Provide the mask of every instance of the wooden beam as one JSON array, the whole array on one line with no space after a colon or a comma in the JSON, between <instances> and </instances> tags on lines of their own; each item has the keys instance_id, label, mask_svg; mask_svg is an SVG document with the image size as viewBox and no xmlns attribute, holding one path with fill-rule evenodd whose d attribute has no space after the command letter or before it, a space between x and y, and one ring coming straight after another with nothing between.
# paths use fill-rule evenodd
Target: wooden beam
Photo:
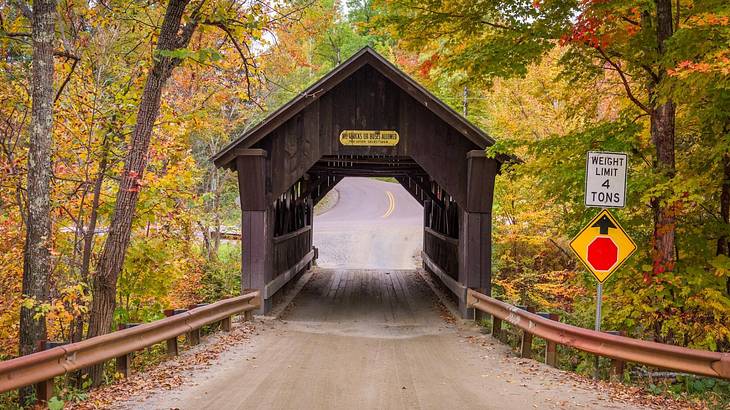
<instances>
[{"instance_id":1,"label":"wooden beam","mask_svg":"<svg viewBox=\"0 0 730 410\"><path fill-rule=\"evenodd\" d=\"M420 167L416 165L373 165L357 164L355 165L315 165L310 169L309 173L315 173L349 171L353 170L360 171L391 172L407 172L425 174L425 171Z\"/></svg>"},{"instance_id":2,"label":"wooden beam","mask_svg":"<svg viewBox=\"0 0 730 410\"><path fill-rule=\"evenodd\" d=\"M404 176L417 175L426 176L426 173L416 173L412 170L373 170L351 169L315 170L317 169L313 169L309 172L313 174L339 176L344 177L351 176L356 177L360 176L365 177L371 177L380 176L387 177Z\"/></svg>"},{"instance_id":3,"label":"wooden beam","mask_svg":"<svg viewBox=\"0 0 730 410\"><path fill-rule=\"evenodd\" d=\"M365 157L355 157L351 158L335 156L323 156L317 163L317 165L330 165L333 163L358 164L390 165L419 165L409 157L375 157L371 158Z\"/></svg>"},{"instance_id":4,"label":"wooden beam","mask_svg":"<svg viewBox=\"0 0 730 410\"><path fill-rule=\"evenodd\" d=\"M280 289L311 262L314 257L314 252L313 250L308 253L295 265L277 276L263 287L263 298L268 300Z\"/></svg>"},{"instance_id":5,"label":"wooden beam","mask_svg":"<svg viewBox=\"0 0 730 410\"><path fill-rule=\"evenodd\" d=\"M431 189L431 186L424 183L417 178L413 177L409 177L413 182L417 184L426 195L439 206L443 209L445 205L442 200L438 199L435 194Z\"/></svg>"},{"instance_id":6,"label":"wooden beam","mask_svg":"<svg viewBox=\"0 0 730 410\"><path fill-rule=\"evenodd\" d=\"M423 206L424 204L424 200L423 196L418 194L414 188L409 184L410 178L403 176L396 176L395 178L413 198L417 201Z\"/></svg>"}]
</instances>

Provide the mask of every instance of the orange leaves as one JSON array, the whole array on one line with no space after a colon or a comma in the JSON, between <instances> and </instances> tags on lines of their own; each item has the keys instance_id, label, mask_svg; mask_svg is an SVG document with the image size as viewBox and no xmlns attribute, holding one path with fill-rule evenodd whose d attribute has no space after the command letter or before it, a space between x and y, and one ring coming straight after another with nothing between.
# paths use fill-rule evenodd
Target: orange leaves
<instances>
[{"instance_id":1,"label":"orange leaves","mask_svg":"<svg viewBox=\"0 0 730 410\"><path fill-rule=\"evenodd\" d=\"M437 64L439 60L439 57L438 53L435 53L420 64L418 70L419 74L424 77L428 77L431 71Z\"/></svg>"},{"instance_id":2,"label":"orange leaves","mask_svg":"<svg viewBox=\"0 0 730 410\"><path fill-rule=\"evenodd\" d=\"M726 26L730 25L730 17L725 15L726 16L719 16L715 14L710 13L702 14L690 17L687 22L687 25L693 27Z\"/></svg>"},{"instance_id":3,"label":"orange leaves","mask_svg":"<svg viewBox=\"0 0 730 410\"><path fill-rule=\"evenodd\" d=\"M667 70L667 75L675 77L685 77L692 74L711 74L730 75L730 50L725 50L704 61L694 62L695 61L686 60L679 62L675 68Z\"/></svg>"},{"instance_id":4,"label":"orange leaves","mask_svg":"<svg viewBox=\"0 0 730 410\"><path fill-rule=\"evenodd\" d=\"M560 39L561 46L571 42L576 43L585 44L592 47L600 47L605 45L606 41L605 37L598 32L605 21L601 19L583 12L579 17L570 34L565 35Z\"/></svg>"}]
</instances>

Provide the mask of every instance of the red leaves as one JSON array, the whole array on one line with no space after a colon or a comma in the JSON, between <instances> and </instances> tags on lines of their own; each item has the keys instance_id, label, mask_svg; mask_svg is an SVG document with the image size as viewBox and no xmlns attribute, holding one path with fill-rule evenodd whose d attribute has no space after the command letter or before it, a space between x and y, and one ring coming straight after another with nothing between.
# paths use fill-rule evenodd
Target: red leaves
<instances>
[{"instance_id":1,"label":"red leaves","mask_svg":"<svg viewBox=\"0 0 730 410\"><path fill-rule=\"evenodd\" d=\"M605 46L608 38L598 33L599 28L603 25L604 21L593 16L583 13L579 17L571 33L562 37L560 41L561 45L564 45L571 42L586 44L592 47L598 47Z\"/></svg>"},{"instance_id":2,"label":"red leaves","mask_svg":"<svg viewBox=\"0 0 730 410\"><path fill-rule=\"evenodd\" d=\"M437 63L439 59L439 55L436 53L430 57L423 62L419 67L419 74L424 77L429 77L430 72Z\"/></svg>"}]
</instances>

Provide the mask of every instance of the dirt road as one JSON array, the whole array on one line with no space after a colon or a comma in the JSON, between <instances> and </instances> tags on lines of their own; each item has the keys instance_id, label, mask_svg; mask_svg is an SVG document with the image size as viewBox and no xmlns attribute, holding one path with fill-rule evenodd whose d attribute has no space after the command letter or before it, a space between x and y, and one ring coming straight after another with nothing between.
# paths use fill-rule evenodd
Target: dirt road
<instances>
[{"instance_id":1,"label":"dirt road","mask_svg":"<svg viewBox=\"0 0 730 410\"><path fill-rule=\"evenodd\" d=\"M311 279L279 319L258 319L257 332L246 344L225 351L213 366L195 373L188 383L174 390L157 392L148 398L120 404L120 408L147 409L517 409L632 408L624 403L612 402L605 392L593 391L591 386L570 375L529 360L517 359L505 346L480 332L475 325L450 318L419 271L393 269L398 267L414 268L413 256L421 247L421 208L399 185L367 179L345 179L341 185L339 202L334 208L315 220L315 244L320 247L320 264L335 269L316 269Z\"/></svg>"},{"instance_id":2,"label":"dirt road","mask_svg":"<svg viewBox=\"0 0 730 410\"><path fill-rule=\"evenodd\" d=\"M292 307L282 320L267 320L259 323L260 332L243 348L228 351L221 356L219 364L195 374L195 379L180 389L156 394L146 401L130 403L126 408L163 409L515 409L632 408L624 404L611 402L605 393L595 392L568 375L535 362L515 358L506 347L475 331L474 327L443 319L444 313L430 289L418 273L411 271L362 270L358 271L319 270L295 300Z\"/></svg>"}]
</instances>

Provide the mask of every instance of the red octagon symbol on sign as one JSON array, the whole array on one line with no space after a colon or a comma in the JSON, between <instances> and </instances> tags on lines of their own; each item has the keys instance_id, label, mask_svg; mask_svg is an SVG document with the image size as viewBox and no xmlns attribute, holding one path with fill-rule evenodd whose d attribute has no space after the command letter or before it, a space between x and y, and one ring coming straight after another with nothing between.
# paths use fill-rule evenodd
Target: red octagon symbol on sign
<instances>
[{"instance_id":1,"label":"red octagon symbol on sign","mask_svg":"<svg viewBox=\"0 0 730 410\"><path fill-rule=\"evenodd\" d=\"M587 261L596 271L605 271L609 270L614 266L618 259L618 247L610 237L597 237L588 245L587 254Z\"/></svg>"}]
</instances>

